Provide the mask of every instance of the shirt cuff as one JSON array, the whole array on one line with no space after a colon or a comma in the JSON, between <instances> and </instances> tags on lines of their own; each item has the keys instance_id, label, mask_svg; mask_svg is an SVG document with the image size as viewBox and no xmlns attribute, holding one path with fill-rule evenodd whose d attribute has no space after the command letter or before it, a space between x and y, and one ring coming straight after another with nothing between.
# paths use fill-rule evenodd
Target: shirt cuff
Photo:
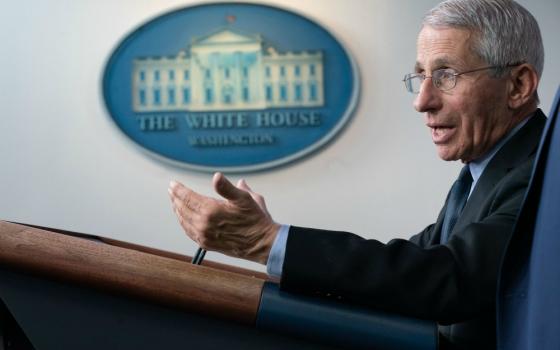
<instances>
[{"instance_id":1,"label":"shirt cuff","mask_svg":"<svg viewBox=\"0 0 560 350\"><path fill-rule=\"evenodd\" d=\"M281 225L270 252L269 257L267 263L267 274L274 277L280 278L282 274L288 235L290 225Z\"/></svg>"}]
</instances>

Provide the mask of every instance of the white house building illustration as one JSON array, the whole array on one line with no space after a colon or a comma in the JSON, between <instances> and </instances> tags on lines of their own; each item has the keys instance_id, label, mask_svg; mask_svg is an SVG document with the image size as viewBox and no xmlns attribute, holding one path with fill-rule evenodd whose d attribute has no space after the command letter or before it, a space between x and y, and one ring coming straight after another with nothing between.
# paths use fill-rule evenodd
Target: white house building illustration
<instances>
[{"instance_id":1,"label":"white house building illustration","mask_svg":"<svg viewBox=\"0 0 560 350\"><path fill-rule=\"evenodd\" d=\"M132 80L132 103L134 112L177 111L257 110L271 108L316 107L324 105L323 67L323 55L321 51L285 52L280 53L270 46L265 45L259 34L246 34L230 28L226 28L203 37L193 39L191 45L174 56L147 57L133 59Z\"/></svg>"}]
</instances>

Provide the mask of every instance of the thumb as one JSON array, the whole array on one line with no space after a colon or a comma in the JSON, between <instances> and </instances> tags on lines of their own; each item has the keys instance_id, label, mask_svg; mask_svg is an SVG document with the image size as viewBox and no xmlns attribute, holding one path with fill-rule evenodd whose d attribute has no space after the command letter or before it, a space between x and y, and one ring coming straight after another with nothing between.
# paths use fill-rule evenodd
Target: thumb
<instances>
[{"instance_id":1,"label":"thumb","mask_svg":"<svg viewBox=\"0 0 560 350\"><path fill-rule=\"evenodd\" d=\"M245 191L241 190L233 185L222 173L218 172L214 174L213 181L213 185L214 189L219 195L228 200L234 201L239 200L246 198L247 194Z\"/></svg>"}]
</instances>

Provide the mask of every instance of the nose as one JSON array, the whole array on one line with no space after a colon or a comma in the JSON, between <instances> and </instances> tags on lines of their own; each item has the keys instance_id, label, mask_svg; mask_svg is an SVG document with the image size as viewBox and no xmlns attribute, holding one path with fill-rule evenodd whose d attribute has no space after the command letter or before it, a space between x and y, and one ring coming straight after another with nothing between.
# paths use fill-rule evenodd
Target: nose
<instances>
[{"instance_id":1,"label":"nose","mask_svg":"<svg viewBox=\"0 0 560 350\"><path fill-rule=\"evenodd\" d=\"M431 77L427 77L422 83L420 87L420 90L416 97L414 101L414 108L419 112L425 112L436 111L440 109L442 104L441 95L441 91L435 87L432 81Z\"/></svg>"}]
</instances>

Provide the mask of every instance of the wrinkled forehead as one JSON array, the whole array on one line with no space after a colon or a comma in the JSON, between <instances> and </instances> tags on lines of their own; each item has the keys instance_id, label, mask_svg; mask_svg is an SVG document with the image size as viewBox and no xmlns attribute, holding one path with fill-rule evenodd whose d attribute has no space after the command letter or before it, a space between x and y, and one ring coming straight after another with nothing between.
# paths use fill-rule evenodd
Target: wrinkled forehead
<instances>
[{"instance_id":1,"label":"wrinkled forehead","mask_svg":"<svg viewBox=\"0 0 560 350\"><path fill-rule=\"evenodd\" d=\"M435 69L446 67L459 68L468 66L479 61L473 50L473 33L466 29L447 27L440 27L424 26L418 34L417 43L416 70Z\"/></svg>"}]
</instances>

